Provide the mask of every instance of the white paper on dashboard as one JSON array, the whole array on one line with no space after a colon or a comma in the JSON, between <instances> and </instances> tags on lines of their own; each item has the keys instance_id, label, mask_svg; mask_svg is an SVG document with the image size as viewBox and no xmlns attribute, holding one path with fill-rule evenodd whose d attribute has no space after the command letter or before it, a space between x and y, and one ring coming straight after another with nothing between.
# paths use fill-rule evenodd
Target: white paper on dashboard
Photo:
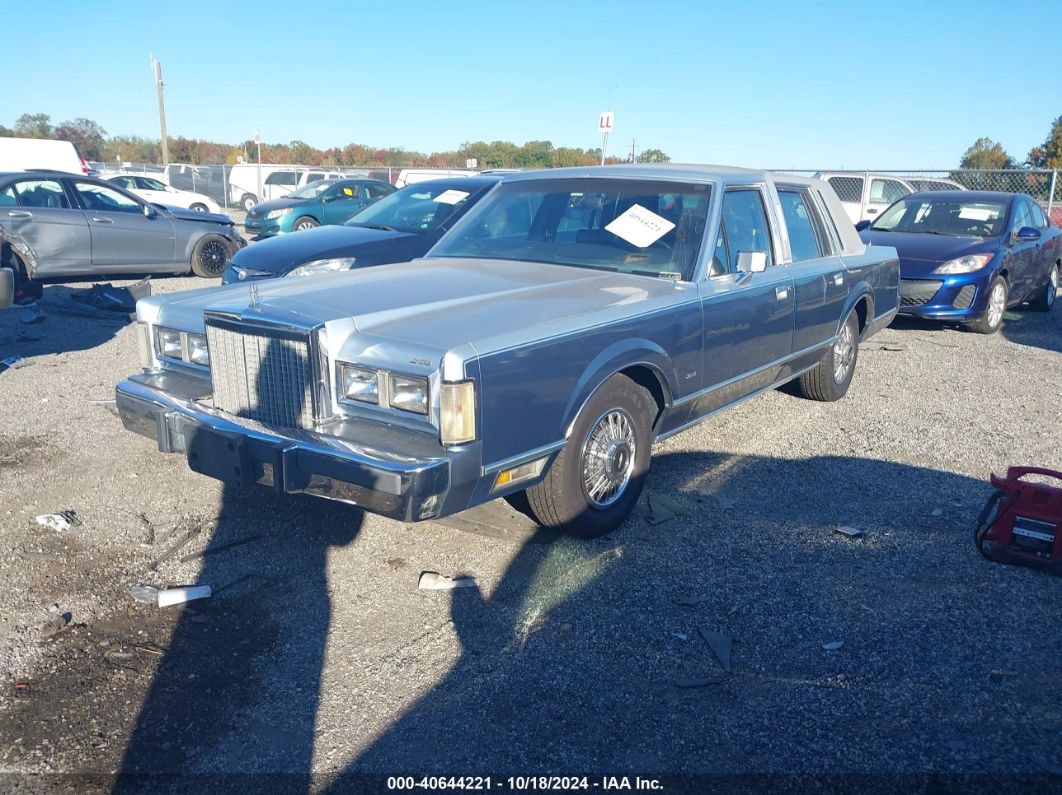
<instances>
[{"instance_id":1,"label":"white paper on dashboard","mask_svg":"<svg viewBox=\"0 0 1062 795\"><path fill-rule=\"evenodd\" d=\"M964 206L960 209L959 218L968 220L983 221L990 221L997 217L997 212L990 209Z\"/></svg>"},{"instance_id":2,"label":"white paper on dashboard","mask_svg":"<svg viewBox=\"0 0 1062 795\"><path fill-rule=\"evenodd\" d=\"M675 224L638 204L635 204L607 225L605 229L637 247L644 248L649 246L674 228Z\"/></svg>"},{"instance_id":3,"label":"white paper on dashboard","mask_svg":"<svg viewBox=\"0 0 1062 795\"><path fill-rule=\"evenodd\" d=\"M467 197L470 193L457 190L449 189L434 198L434 202L454 205Z\"/></svg>"}]
</instances>

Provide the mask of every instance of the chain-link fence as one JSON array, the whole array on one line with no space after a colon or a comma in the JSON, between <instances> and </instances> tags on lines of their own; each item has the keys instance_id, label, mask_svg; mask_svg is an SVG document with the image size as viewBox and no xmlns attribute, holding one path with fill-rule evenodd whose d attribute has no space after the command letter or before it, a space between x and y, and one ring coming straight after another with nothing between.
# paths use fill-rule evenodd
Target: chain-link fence
<instances>
[{"instance_id":1,"label":"chain-link fence","mask_svg":"<svg viewBox=\"0 0 1062 795\"><path fill-rule=\"evenodd\" d=\"M1058 226L1062 226L1062 182L1057 171L1021 169L997 170L966 170L960 169L938 170L808 170L776 169L783 172L826 179L844 202L889 204L902 196L912 192L951 190L978 190L1028 194L1036 200Z\"/></svg>"},{"instance_id":2,"label":"chain-link fence","mask_svg":"<svg viewBox=\"0 0 1062 795\"><path fill-rule=\"evenodd\" d=\"M227 211L245 210L257 202L281 197L316 179L340 177L365 177L395 184L405 169L393 166L331 167L268 164L196 165L187 164L91 163L104 176L120 172L146 175L161 180L174 188L208 195ZM843 202L889 203L911 192L946 190L982 190L1030 194L1058 226L1062 226L1062 182L1057 171L1021 169L1001 170L906 170L884 169L838 170L772 169L781 172L820 177L830 182ZM463 170L414 168L422 177L470 173Z\"/></svg>"}]
</instances>

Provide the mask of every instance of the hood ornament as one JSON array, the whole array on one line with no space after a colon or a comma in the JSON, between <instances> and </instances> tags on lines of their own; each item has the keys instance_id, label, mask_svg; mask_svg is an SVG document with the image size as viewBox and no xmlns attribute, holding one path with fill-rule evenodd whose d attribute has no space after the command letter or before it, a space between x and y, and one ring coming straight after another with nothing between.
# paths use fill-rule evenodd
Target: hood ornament
<instances>
[{"instance_id":1,"label":"hood ornament","mask_svg":"<svg viewBox=\"0 0 1062 795\"><path fill-rule=\"evenodd\" d=\"M262 306L260 301L259 290L256 284L249 284L249 309L257 313L262 312Z\"/></svg>"}]
</instances>

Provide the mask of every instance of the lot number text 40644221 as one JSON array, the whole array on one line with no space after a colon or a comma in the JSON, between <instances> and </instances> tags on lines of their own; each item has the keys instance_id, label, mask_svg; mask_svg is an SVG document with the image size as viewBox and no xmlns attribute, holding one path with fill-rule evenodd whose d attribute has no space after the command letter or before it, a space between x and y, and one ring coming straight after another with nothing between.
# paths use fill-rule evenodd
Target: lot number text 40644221
<instances>
[{"instance_id":1,"label":"lot number text 40644221","mask_svg":"<svg viewBox=\"0 0 1062 795\"><path fill-rule=\"evenodd\" d=\"M595 779L585 776L514 776L504 777L482 776L392 776L387 779L387 790L491 790L540 791L590 790L613 791L657 791L665 789L658 779L623 776L605 776Z\"/></svg>"}]
</instances>

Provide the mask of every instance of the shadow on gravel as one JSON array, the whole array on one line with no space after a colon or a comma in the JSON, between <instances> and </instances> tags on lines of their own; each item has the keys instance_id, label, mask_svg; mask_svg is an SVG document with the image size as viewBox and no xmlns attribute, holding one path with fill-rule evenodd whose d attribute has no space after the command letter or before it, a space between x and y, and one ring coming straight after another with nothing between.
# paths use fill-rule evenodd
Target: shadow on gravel
<instances>
[{"instance_id":1,"label":"shadow on gravel","mask_svg":"<svg viewBox=\"0 0 1062 795\"><path fill-rule=\"evenodd\" d=\"M809 774L1038 771L1032 758L1062 723L1062 689L1058 675L1057 581L1037 572L983 562L972 547L971 524L990 489L981 481L913 466L845 456L793 460L705 453L667 453L654 459L647 493L667 496L674 517L651 526L643 509L610 537L590 541L528 539L490 594L466 588L424 597L448 600L461 653L451 670L376 738L366 738L353 711L348 736L326 740L370 742L345 769L310 780L321 673L331 612L324 567L329 546L351 543L361 523L359 511L319 501L279 499L263 490L227 490L212 548L244 536L248 517L283 529L264 552L283 559L259 572L241 555L207 554L201 582L234 584L181 619L126 751L115 791L214 788L284 791L383 791L386 775L514 775L572 773L693 776L780 772ZM733 638L733 671L726 673L700 632L718 632ZM417 684L398 677L374 698L402 704ZM259 773L253 776L187 778L214 771ZM864 531L860 539L835 533L840 524ZM468 544L490 544L494 540L469 534Z\"/></svg>"},{"instance_id":2,"label":"shadow on gravel","mask_svg":"<svg viewBox=\"0 0 1062 795\"><path fill-rule=\"evenodd\" d=\"M1002 333L1008 340L1016 344L1062 353L1062 325L1058 318L1062 316L1062 307L1056 307L1053 312L1047 313L1025 310L1021 311L1019 319L1004 322Z\"/></svg>"},{"instance_id":3,"label":"shadow on gravel","mask_svg":"<svg viewBox=\"0 0 1062 795\"><path fill-rule=\"evenodd\" d=\"M1062 719L1062 690L1052 678L1060 634L1053 616L1057 582L1040 573L983 562L974 550L970 527L989 490L983 482L924 468L851 457L825 457L799 461L702 453L662 455L654 459L649 489L689 508L687 514L655 526L634 518L608 538L584 542L561 539L548 546L526 543L489 596L475 589L447 592L462 652L452 670L328 784L335 793L377 787L390 775L516 775L581 773L643 775L964 771L1039 771L1029 754L1012 750L1038 748ZM726 673L700 632L719 632L733 639L733 673ZM838 525L860 528L863 538L849 538L835 532ZM983 610L989 594L1007 595Z\"/></svg>"}]
</instances>

